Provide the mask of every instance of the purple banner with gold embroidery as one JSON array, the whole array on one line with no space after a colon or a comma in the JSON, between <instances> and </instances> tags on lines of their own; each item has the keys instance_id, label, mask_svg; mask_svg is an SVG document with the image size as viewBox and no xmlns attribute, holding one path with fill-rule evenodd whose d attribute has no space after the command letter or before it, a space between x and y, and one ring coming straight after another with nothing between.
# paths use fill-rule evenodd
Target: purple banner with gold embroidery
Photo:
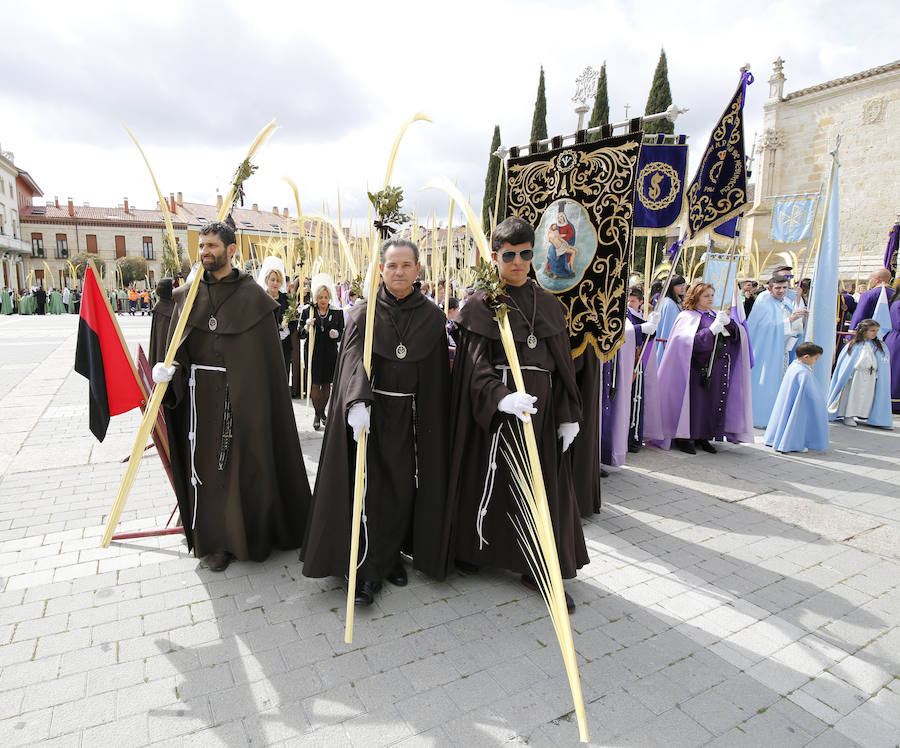
<instances>
[{"instance_id":1,"label":"purple banner with gold embroidery","mask_svg":"<svg viewBox=\"0 0 900 748\"><path fill-rule=\"evenodd\" d=\"M634 229L662 230L668 229L677 222L683 208L688 156L688 148L685 135L678 136L677 142L668 144L662 142L664 135L658 134L658 143L643 141L635 190L635 214Z\"/></svg>"},{"instance_id":2,"label":"purple banner with gold embroidery","mask_svg":"<svg viewBox=\"0 0 900 748\"><path fill-rule=\"evenodd\" d=\"M573 356L580 356L589 346L602 361L611 358L623 340L627 297L628 257L633 228L635 183L641 148L642 132L637 132L586 143L581 143L520 157L514 151L508 163L507 216L519 216L535 228L533 269L538 284L556 295L565 310Z\"/></svg>"},{"instance_id":3,"label":"purple banner with gold embroidery","mask_svg":"<svg viewBox=\"0 0 900 748\"><path fill-rule=\"evenodd\" d=\"M743 117L743 108L747 86L754 81L749 71L744 71L739 84L731 100L713 130L694 179L687 191L688 237L692 237L705 228L723 222L739 213L747 203L747 196Z\"/></svg>"}]
</instances>

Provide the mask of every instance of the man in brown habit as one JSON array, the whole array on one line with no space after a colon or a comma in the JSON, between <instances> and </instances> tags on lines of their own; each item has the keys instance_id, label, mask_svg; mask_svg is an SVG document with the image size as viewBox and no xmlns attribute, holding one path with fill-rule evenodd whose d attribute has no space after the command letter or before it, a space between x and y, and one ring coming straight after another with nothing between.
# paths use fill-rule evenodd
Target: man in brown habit
<instances>
[{"instance_id":1,"label":"man in brown habit","mask_svg":"<svg viewBox=\"0 0 900 748\"><path fill-rule=\"evenodd\" d=\"M521 573L524 586L536 589L511 519L521 515L513 491L513 480L504 457L504 438L511 441L520 427L517 420L532 421L539 451L562 576L571 579L589 561L572 484L571 465L565 453L578 433L581 407L563 309L554 295L540 287L527 275L533 258L534 230L520 218L509 218L497 225L491 237L493 258L505 287L508 314L527 393L516 392L492 309L482 289L464 305L456 320L460 333L454 361L451 408L455 421L452 438L449 495L456 508L452 545L459 570L466 573L483 566L498 566ZM574 610L574 602L566 592L568 611Z\"/></svg>"},{"instance_id":2,"label":"man in brown habit","mask_svg":"<svg viewBox=\"0 0 900 748\"><path fill-rule=\"evenodd\" d=\"M446 548L440 542L446 509L447 447L447 409L449 398L449 362L444 313L421 294L417 280L420 268L418 247L408 239L390 238L382 246L380 267L383 284L376 294L371 378L367 377L362 362L368 300L359 302L348 311L343 343L336 368L330 416L327 423L303 552L303 574L309 577L346 576L348 571L356 446L361 430L366 429L366 485L360 543L356 605L371 605L385 578L398 587L408 583L400 552L412 555L414 568L441 579L446 570Z\"/></svg>"},{"instance_id":3,"label":"man in brown habit","mask_svg":"<svg viewBox=\"0 0 900 748\"><path fill-rule=\"evenodd\" d=\"M162 361L153 367L154 382L170 381L164 404L178 503L188 544L213 572L225 570L232 559L263 561L273 548L292 549L300 547L311 496L284 371L282 350L273 312L278 306L251 277L231 267L231 259L237 249L233 223L209 223L200 230L199 254L204 273L173 366L167 369ZM175 303L168 335L171 340L191 284L185 284L172 293Z\"/></svg>"}]
</instances>

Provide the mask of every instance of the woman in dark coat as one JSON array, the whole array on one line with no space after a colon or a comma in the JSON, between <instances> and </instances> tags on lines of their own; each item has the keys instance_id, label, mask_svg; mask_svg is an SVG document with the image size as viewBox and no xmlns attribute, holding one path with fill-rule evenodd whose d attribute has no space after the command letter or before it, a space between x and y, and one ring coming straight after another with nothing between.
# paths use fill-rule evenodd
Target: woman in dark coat
<instances>
[{"instance_id":1,"label":"woman in dark coat","mask_svg":"<svg viewBox=\"0 0 900 748\"><path fill-rule=\"evenodd\" d=\"M338 354L338 345L343 335L344 327L343 311L333 305L334 300L333 283L330 277L324 274L313 278L313 293L314 303L304 308L299 320L299 339L310 339L310 330L314 331L311 339L312 351L312 364L307 376L311 382L310 395L315 411L313 427L318 431L327 420L326 407L330 396ZM303 363L309 365L308 353Z\"/></svg>"},{"instance_id":2,"label":"woman in dark coat","mask_svg":"<svg viewBox=\"0 0 900 748\"><path fill-rule=\"evenodd\" d=\"M258 283L272 299L278 303L278 308L273 311L280 339L285 366L285 375L289 377L294 335L297 329L297 321L284 323L284 317L290 306L290 301L286 291L285 277L283 269L283 264L279 258L267 257L262 266L257 278Z\"/></svg>"}]
</instances>

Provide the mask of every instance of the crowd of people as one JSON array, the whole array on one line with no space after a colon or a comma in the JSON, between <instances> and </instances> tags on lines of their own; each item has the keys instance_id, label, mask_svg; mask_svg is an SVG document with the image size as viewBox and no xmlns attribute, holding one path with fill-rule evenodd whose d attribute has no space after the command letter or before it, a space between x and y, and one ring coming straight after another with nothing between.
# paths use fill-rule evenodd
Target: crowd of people
<instances>
[{"instance_id":1,"label":"crowd of people","mask_svg":"<svg viewBox=\"0 0 900 748\"><path fill-rule=\"evenodd\" d=\"M48 293L41 280L37 285L31 286L25 294L8 288L0 289L0 315L20 314L18 315L78 314L80 303L80 293L76 290L70 290L67 286L60 290L52 286Z\"/></svg>"},{"instance_id":2,"label":"crowd of people","mask_svg":"<svg viewBox=\"0 0 900 748\"><path fill-rule=\"evenodd\" d=\"M378 295L367 301L323 273L308 280L287 277L281 260L269 257L254 278L231 266L236 247L233 228L220 222L203 227L199 250L203 276L174 365L164 367L165 345L181 315L188 288L161 284L153 321L154 381L170 383L164 402L178 502L189 546L213 570L224 570L232 560L263 560L274 549L301 549L302 572L309 577L348 577L357 442L366 433L364 493L355 597L357 605L371 605L384 583L407 584L407 564L435 579L494 566L515 572L530 590L538 587L516 526L521 517L513 454L524 422L533 424L563 579L573 577L588 561L581 521L599 509L603 466L621 466L630 454L647 447L715 454L724 442L753 442L755 428L766 429L764 442L781 452L828 448L828 420L891 428L891 404L900 411L896 379L900 305L891 303L892 339L883 340L871 301L892 278L876 272L859 300L841 296L849 335L836 324L842 342L828 393L811 374L823 350L805 338L805 289L792 284L790 268L779 267L760 292L745 283L747 305L736 296L730 310L716 309L714 286L676 276L663 287L651 288L648 304L640 278L630 287L623 345L608 362L587 354L573 359L563 307L531 278L534 232L526 222L512 217L497 226L490 240L526 391L515 388L490 297L484 290L420 283L419 248L408 239L390 238L382 244ZM325 434L314 484L308 482L290 400L307 392L313 407L313 426ZM366 371L364 355L368 304L374 303L371 372Z\"/></svg>"}]
</instances>

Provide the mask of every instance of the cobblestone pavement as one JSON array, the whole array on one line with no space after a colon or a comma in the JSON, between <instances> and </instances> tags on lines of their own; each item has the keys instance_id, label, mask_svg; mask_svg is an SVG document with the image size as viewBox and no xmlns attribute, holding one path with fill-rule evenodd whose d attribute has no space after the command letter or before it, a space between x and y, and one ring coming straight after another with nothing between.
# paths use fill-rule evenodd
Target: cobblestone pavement
<instances>
[{"instance_id":1,"label":"cobblestone pavement","mask_svg":"<svg viewBox=\"0 0 900 748\"><path fill-rule=\"evenodd\" d=\"M343 644L344 590L339 580L302 579L296 553L278 553L263 564L235 563L223 574L213 574L189 554L178 536L119 542L104 550L98 543L139 419L134 413L114 418L106 441L99 445L87 430L87 382L73 372L76 317L0 318L0 745L118 746L375 745L576 745L577 729L560 653L542 601L500 570L436 583L412 572L408 588L386 588L372 608L358 611L353 645ZM830 452L779 457L757 443L692 457L646 449L603 483L604 510L584 525L592 562L568 588L579 606L571 618L593 742L618 746L896 746L900 740L900 467L900 432L833 426ZM119 529L151 529L164 523L175 502L156 458L147 453ZM295 404L309 475L314 476L320 441L304 405ZM121 319L131 349L148 336L149 320Z\"/></svg>"}]
</instances>

